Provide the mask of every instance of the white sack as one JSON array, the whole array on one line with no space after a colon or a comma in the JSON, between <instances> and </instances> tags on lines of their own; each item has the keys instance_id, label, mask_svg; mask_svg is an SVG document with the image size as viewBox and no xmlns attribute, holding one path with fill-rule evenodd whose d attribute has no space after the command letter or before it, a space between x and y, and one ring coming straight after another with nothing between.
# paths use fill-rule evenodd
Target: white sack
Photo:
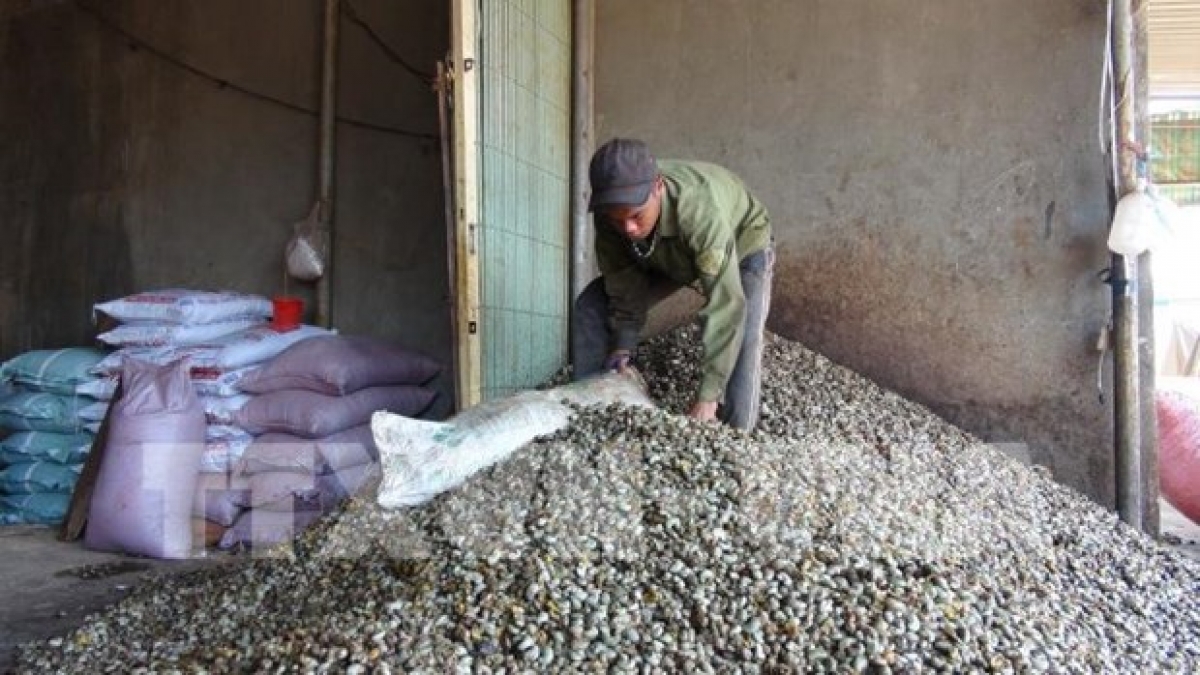
<instances>
[{"instance_id":1,"label":"white sack","mask_svg":"<svg viewBox=\"0 0 1200 675\"><path fill-rule=\"evenodd\" d=\"M207 423L218 425L233 425L236 412L246 405L252 398L244 393L231 396L200 396L201 403L204 409Z\"/></svg>"},{"instance_id":2,"label":"white sack","mask_svg":"<svg viewBox=\"0 0 1200 675\"><path fill-rule=\"evenodd\" d=\"M95 305L94 309L122 322L146 322L188 324L204 324L249 317L263 320L271 315L272 307L270 300L262 296L226 291L213 292L183 289L167 289L140 293Z\"/></svg>"},{"instance_id":3,"label":"white sack","mask_svg":"<svg viewBox=\"0 0 1200 675\"><path fill-rule=\"evenodd\" d=\"M207 439L199 459L198 470L203 474L226 473L232 471L238 461L249 446L253 443L254 437L234 427L222 425L209 425L206 430Z\"/></svg>"},{"instance_id":4,"label":"white sack","mask_svg":"<svg viewBox=\"0 0 1200 675\"><path fill-rule=\"evenodd\" d=\"M266 325L260 318L244 318L206 324L179 324L135 323L123 324L98 335L97 339L107 344L118 347L173 347L206 344L241 332L254 327Z\"/></svg>"},{"instance_id":5,"label":"white sack","mask_svg":"<svg viewBox=\"0 0 1200 675\"><path fill-rule=\"evenodd\" d=\"M553 433L569 424L572 412L568 404L587 405L618 403L653 407L641 376L631 370L625 375L610 373L549 390L528 391L473 407L444 422L421 421L380 411L373 415L371 425L382 465L383 477L377 503L388 508L418 505L465 482L472 475L503 460L536 437Z\"/></svg>"},{"instance_id":6,"label":"white sack","mask_svg":"<svg viewBox=\"0 0 1200 675\"><path fill-rule=\"evenodd\" d=\"M191 381L200 397L230 397L242 394L239 384L246 377L263 366L257 364L231 370L225 370L217 368L203 368L191 367L190 372ZM115 374L96 378L76 386L74 393L108 402L115 394L119 378ZM123 351L116 354L123 355Z\"/></svg>"},{"instance_id":7,"label":"white sack","mask_svg":"<svg viewBox=\"0 0 1200 675\"><path fill-rule=\"evenodd\" d=\"M110 401L115 394L118 382L118 378L114 375L110 376L94 377L85 382L76 385L74 391L76 395L85 396L102 401Z\"/></svg>"},{"instance_id":8,"label":"white sack","mask_svg":"<svg viewBox=\"0 0 1200 675\"><path fill-rule=\"evenodd\" d=\"M186 359L190 365L192 378L197 379L206 373L224 373L272 359L284 350L296 343L313 337L332 335L332 331L314 326L303 325L297 328L281 333L267 326L258 326L216 339L207 344L142 347L127 347L111 354L91 369L92 374L109 375L119 372L124 359L130 358L160 365Z\"/></svg>"}]
</instances>

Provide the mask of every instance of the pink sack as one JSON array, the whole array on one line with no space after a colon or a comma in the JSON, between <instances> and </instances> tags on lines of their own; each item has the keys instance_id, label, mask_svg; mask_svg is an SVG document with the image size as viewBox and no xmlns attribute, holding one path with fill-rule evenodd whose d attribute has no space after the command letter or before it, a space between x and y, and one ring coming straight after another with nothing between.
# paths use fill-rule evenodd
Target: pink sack
<instances>
[{"instance_id":1,"label":"pink sack","mask_svg":"<svg viewBox=\"0 0 1200 675\"><path fill-rule=\"evenodd\" d=\"M275 511L298 510L321 510L320 490L317 484L317 476L292 472L273 472L269 473L259 473L249 477L250 488L247 501L242 505L251 508Z\"/></svg>"},{"instance_id":2,"label":"pink sack","mask_svg":"<svg viewBox=\"0 0 1200 675\"><path fill-rule=\"evenodd\" d=\"M428 408L436 395L435 391L412 385L366 388L345 396L331 396L308 391L295 390L281 391L255 396L241 408L233 413L234 424L254 435L273 431L311 438L322 438L347 429L368 423L372 414L377 411L386 411L408 417L415 417Z\"/></svg>"},{"instance_id":3,"label":"pink sack","mask_svg":"<svg viewBox=\"0 0 1200 675\"><path fill-rule=\"evenodd\" d=\"M1167 501L1192 521L1200 525L1200 381L1188 382L1183 378L1170 378L1160 382L1156 397L1159 443L1160 488Z\"/></svg>"},{"instance_id":4,"label":"pink sack","mask_svg":"<svg viewBox=\"0 0 1200 675\"><path fill-rule=\"evenodd\" d=\"M249 500L242 505L253 508L278 511L283 510L303 510L318 509L326 513L333 511L341 502L356 494L373 478L381 473L376 463L347 468L330 474L314 475L291 472L258 473L249 478Z\"/></svg>"},{"instance_id":5,"label":"pink sack","mask_svg":"<svg viewBox=\"0 0 1200 675\"><path fill-rule=\"evenodd\" d=\"M370 463L379 459L370 425L365 423L320 439L309 439L282 433L267 433L260 436L245 450L237 464L238 471L244 474L285 471L316 475L331 473L338 470Z\"/></svg>"},{"instance_id":6,"label":"pink sack","mask_svg":"<svg viewBox=\"0 0 1200 675\"><path fill-rule=\"evenodd\" d=\"M329 336L309 339L291 346L257 372L245 378L238 386L244 391L261 394L290 389L301 389L332 395L352 393L368 387L409 384L414 385L425 384L440 372L441 366L433 359L403 347L367 337L355 336Z\"/></svg>"},{"instance_id":7,"label":"pink sack","mask_svg":"<svg viewBox=\"0 0 1200 675\"><path fill-rule=\"evenodd\" d=\"M221 549L229 549L236 546L257 547L266 547L289 542L322 517L320 510L271 511L259 509L242 512L231 528L226 531L218 544Z\"/></svg>"},{"instance_id":8,"label":"pink sack","mask_svg":"<svg viewBox=\"0 0 1200 675\"><path fill-rule=\"evenodd\" d=\"M204 448L205 428L204 411L191 385L186 365L182 361L162 367L129 359L123 370L124 392L111 411L108 441L91 500L85 542L88 548L107 551L119 551L159 558L187 558L192 552L191 510L200 456Z\"/></svg>"},{"instance_id":9,"label":"pink sack","mask_svg":"<svg viewBox=\"0 0 1200 675\"><path fill-rule=\"evenodd\" d=\"M227 527L231 526L244 509L243 503L247 502L250 488L248 478L237 474L219 473L203 473L198 476L191 514Z\"/></svg>"}]
</instances>

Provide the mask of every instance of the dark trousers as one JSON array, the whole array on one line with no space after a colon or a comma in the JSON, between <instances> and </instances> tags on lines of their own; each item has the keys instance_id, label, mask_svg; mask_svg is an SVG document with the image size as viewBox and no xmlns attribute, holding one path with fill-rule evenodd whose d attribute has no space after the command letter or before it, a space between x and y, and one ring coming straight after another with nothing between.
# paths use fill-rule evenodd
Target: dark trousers
<instances>
[{"instance_id":1,"label":"dark trousers","mask_svg":"<svg viewBox=\"0 0 1200 675\"><path fill-rule=\"evenodd\" d=\"M765 323L769 311L775 254L772 246L747 257L740 262L739 269L746 306L743 339L736 363L726 387L720 419L737 428L751 430L758 421L761 395L761 368ZM575 378L580 379L601 370L611 345L608 321L608 298L602 276L589 284L576 300L571 320L572 353ZM648 307L652 308L681 289L678 283L656 276L649 287Z\"/></svg>"}]
</instances>

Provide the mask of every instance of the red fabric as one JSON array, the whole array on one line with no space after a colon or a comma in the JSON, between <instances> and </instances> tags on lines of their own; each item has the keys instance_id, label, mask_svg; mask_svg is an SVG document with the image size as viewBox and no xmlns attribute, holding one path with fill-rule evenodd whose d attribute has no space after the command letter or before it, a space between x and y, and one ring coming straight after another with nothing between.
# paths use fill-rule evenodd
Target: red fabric
<instances>
[{"instance_id":1,"label":"red fabric","mask_svg":"<svg viewBox=\"0 0 1200 675\"><path fill-rule=\"evenodd\" d=\"M1159 440L1160 489L1168 502L1194 522L1200 523L1200 387L1164 389L1160 388L1156 395L1156 406Z\"/></svg>"}]
</instances>

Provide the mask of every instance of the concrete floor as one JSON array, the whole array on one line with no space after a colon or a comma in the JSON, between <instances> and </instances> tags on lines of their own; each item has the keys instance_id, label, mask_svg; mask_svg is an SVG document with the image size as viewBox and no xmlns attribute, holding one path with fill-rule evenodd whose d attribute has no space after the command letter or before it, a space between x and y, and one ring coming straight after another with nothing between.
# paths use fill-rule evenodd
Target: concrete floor
<instances>
[{"instance_id":1,"label":"concrete floor","mask_svg":"<svg viewBox=\"0 0 1200 675\"><path fill-rule=\"evenodd\" d=\"M1164 500L1160 499L1160 527L1163 543L1200 562L1200 526L1192 522Z\"/></svg>"},{"instance_id":2,"label":"concrete floor","mask_svg":"<svg viewBox=\"0 0 1200 675\"><path fill-rule=\"evenodd\" d=\"M163 561L92 551L84 548L81 542L66 543L56 540L57 529L38 526L1 526L0 531L0 614L0 674L12 671L16 645L62 635L81 624L88 615L116 603L134 586L160 572L175 573L248 559L217 553L209 557L178 561Z\"/></svg>"},{"instance_id":3,"label":"concrete floor","mask_svg":"<svg viewBox=\"0 0 1200 675\"><path fill-rule=\"evenodd\" d=\"M0 527L0 619L0 674L12 670L16 645L62 635L81 624L87 616L117 602L132 588L158 573L178 573L216 565L234 564L250 558L216 553L208 557L182 561L162 561L89 551L80 542L64 543L56 539L56 529L32 526ZM1200 561L1200 526L1192 523L1164 501L1161 506L1164 543Z\"/></svg>"}]
</instances>

